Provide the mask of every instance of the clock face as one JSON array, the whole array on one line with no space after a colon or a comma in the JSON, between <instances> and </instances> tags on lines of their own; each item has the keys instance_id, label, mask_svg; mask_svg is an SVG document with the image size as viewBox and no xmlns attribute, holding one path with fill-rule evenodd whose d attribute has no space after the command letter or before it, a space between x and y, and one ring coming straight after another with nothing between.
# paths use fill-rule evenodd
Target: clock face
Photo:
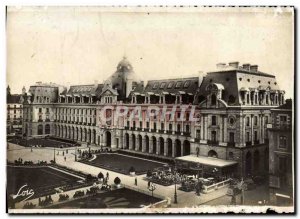
<instances>
[{"instance_id":1,"label":"clock face","mask_svg":"<svg viewBox=\"0 0 300 219\"><path fill-rule=\"evenodd\" d=\"M231 115L228 119L230 125L233 126L234 125L236 121L235 117L232 116Z\"/></svg>"},{"instance_id":2,"label":"clock face","mask_svg":"<svg viewBox=\"0 0 300 219\"><path fill-rule=\"evenodd\" d=\"M195 117L197 119L196 124L199 125L201 124L201 117L200 113L197 113Z\"/></svg>"}]
</instances>

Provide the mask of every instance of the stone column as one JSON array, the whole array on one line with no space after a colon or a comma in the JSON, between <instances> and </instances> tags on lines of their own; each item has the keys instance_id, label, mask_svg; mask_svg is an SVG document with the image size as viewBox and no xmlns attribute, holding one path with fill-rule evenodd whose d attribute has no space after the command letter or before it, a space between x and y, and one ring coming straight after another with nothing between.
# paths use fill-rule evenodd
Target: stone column
<instances>
[{"instance_id":1,"label":"stone column","mask_svg":"<svg viewBox=\"0 0 300 219\"><path fill-rule=\"evenodd\" d=\"M146 152L146 140L145 136L143 136L142 141L142 152ZM147 151L147 153L148 153L148 152Z\"/></svg>"},{"instance_id":2,"label":"stone column","mask_svg":"<svg viewBox=\"0 0 300 219\"><path fill-rule=\"evenodd\" d=\"M265 119L264 115L261 115L261 128L260 126L261 132L261 143L265 143L265 134L264 130L265 124Z\"/></svg>"},{"instance_id":3,"label":"stone column","mask_svg":"<svg viewBox=\"0 0 300 219\"><path fill-rule=\"evenodd\" d=\"M160 141L156 141L156 154L159 155L160 153Z\"/></svg>"},{"instance_id":4,"label":"stone column","mask_svg":"<svg viewBox=\"0 0 300 219\"><path fill-rule=\"evenodd\" d=\"M77 140L78 136L77 135L76 127L74 130L74 140Z\"/></svg>"},{"instance_id":5,"label":"stone column","mask_svg":"<svg viewBox=\"0 0 300 219\"><path fill-rule=\"evenodd\" d=\"M208 123L208 119L207 114L204 118L204 127L205 125L204 134L204 140L208 140L208 129L207 131Z\"/></svg>"},{"instance_id":6,"label":"stone column","mask_svg":"<svg viewBox=\"0 0 300 219\"><path fill-rule=\"evenodd\" d=\"M225 116L224 119L224 142L228 142L227 129L227 116Z\"/></svg>"},{"instance_id":7,"label":"stone column","mask_svg":"<svg viewBox=\"0 0 300 219\"><path fill-rule=\"evenodd\" d=\"M131 135L129 135L129 145L128 146L129 150L132 150L133 149L132 140L133 140Z\"/></svg>"},{"instance_id":8,"label":"stone column","mask_svg":"<svg viewBox=\"0 0 300 219\"><path fill-rule=\"evenodd\" d=\"M181 144L181 157L182 155L183 157L184 151L183 141Z\"/></svg>"},{"instance_id":9,"label":"stone column","mask_svg":"<svg viewBox=\"0 0 300 219\"><path fill-rule=\"evenodd\" d=\"M218 141L222 142L226 142L224 140L224 133L223 129L224 123L224 116L222 115L219 117L221 118L221 122L219 123L220 125L220 133L219 131L220 140Z\"/></svg>"},{"instance_id":10,"label":"stone column","mask_svg":"<svg viewBox=\"0 0 300 219\"><path fill-rule=\"evenodd\" d=\"M175 140L172 145L172 157L175 157L176 153L176 145Z\"/></svg>"},{"instance_id":11,"label":"stone column","mask_svg":"<svg viewBox=\"0 0 300 219\"><path fill-rule=\"evenodd\" d=\"M92 144L96 143L94 141L94 130L91 130L91 136L90 143Z\"/></svg>"},{"instance_id":12,"label":"stone column","mask_svg":"<svg viewBox=\"0 0 300 219\"><path fill-rule=\"evenodd\" d=\"M200 130L201 134L200 132L201 136L201 140L202 138L204 141L205 137L204 138L205 134L205 123L204 119L205 119L204 115L201 115L201 120L202 126Z\"/></svg>"},{"instance_id":13,"label":"stone column","mask_svg":"<svg viewBox=\"0 0 300 219\"><path fill-rule=\"evenodd\" d=\"M253 123L254 117L252 114L250 119L251 131L251 141L253 146L254 142L254 129L253 125L255 125Z\"/></svg>"},{"instance_id":14,"label":"stone column","mask_svg":"<svg viewBox=\"0 0 300 219\"><path fill-rule=\"evenodd\" d=\"M139 138L140 137L136 136L135 141L135 151L138 151L139 145Z\"/></svg>"},{"instance_id":15,"label":"stone column","mask_svg":"<svg viewBox=\"0 0 300 219\"><path fill-rule=\"evenodd\" d=\"M162 155L167 156L168 154L168 148L167 141L164 141L164 154Z\"/></svg>"},{"instance_id":16,"label":"stone column","mask_svg":"<svg viewBox=\"0 0 300 219\"><path fill-rule=\"evenodd\" d=\"M149 152L147 152L152 154L153 152L153 143L152 138L149 138Z\"/></svg>"}]
</instances>

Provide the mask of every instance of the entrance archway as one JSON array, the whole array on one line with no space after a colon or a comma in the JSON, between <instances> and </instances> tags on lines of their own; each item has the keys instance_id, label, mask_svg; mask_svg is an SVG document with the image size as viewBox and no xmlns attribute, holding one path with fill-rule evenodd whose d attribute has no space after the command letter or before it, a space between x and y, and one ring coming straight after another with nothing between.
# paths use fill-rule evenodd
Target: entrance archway
<instances>
[{"instance_id":1,"label":"entrance archway","mask_svg":"<svg viewBox=\"0 0 300 219\"><path fill-rule=\"evenodd\" d=\"M252 173L252 157L251 152L248 151L246 155L245 172L246 174L247 175Z\"/></svg>"},{"instance_id":2,"label":"entrance archway","mask_svg":"<svg viewBox=\"0 0 300 219\"><path fill-rule=\"evenodd\" d=\"M146 152L149 153L149 138L146 134L145 138L146 148Z\"/></svg>"},{"instance_id":3,"label":"entrance archway","mask_svg":"<svg viewBox=\"0 0 300 219\"><path fill-rule=\"evenodd\" d=\"M129 147L129 134L127 133L125 133L125 142L124 149L128 149Z\"/></svg>"},{"instance_id":4,"label":"entrance archway","mask_svg":"<svg viewBox=\"0 0 300 219\"><path fill-rule=\"evenodd\" d=\"M181 156L181 143L179 139L176 139L175 142L175 149L176 155L174 156L179 157Z\"/></svg>"},{"instance_id":5,"label":"entrance archway","mask_svg":"<svg viewBox=\"0 0 300 219\"><path fill-rule=\"evenodd\" d=\"M107 147L111 147L111 134L108 130L106 133L106 145Z\"/></svg>"},{"instance_id":6,"label":"entrance archway","mask_svg":"<svg viewBox=\"0 0 300 219\"><path fill-rule=\"evenodd\" d=\"M161 136L159 139L159 143L160 149L159 154L164 155L164 140Z\"/></svg>"},{"instance_id":7,"label":"entrance archway","mask_svg":"<svg viewBox=\"0 0 300 219\"><path fill-rule=\"evenodd\" d=\"M208 157L211 157L218 158L218 155L216 151L212 150L211 149L208 153Z\"/></svg>"},{"instance_id":8,"label":"entrance archway","mask_svg":"<svg viewBox=\"0 0 300 219\"><path fill-rule=\"evenodd\" d=\"M132 134L132 150L135 150L136 144L136 139L134 134Z\"/></svg>"},{"instance_id":9,"label":"entrance archway","mask_svg":"<svg viewBox=\"0 0 300 219\"><path fill-rule=\"evenodd\" d=\"M186 155L190 155L190 142L187 140L186 139L183 143L183 155L185 156Z\"/></svg>"},{"instance_id":10,"label":"entrance archway","mask_svg":"<svg viewBox=\"0 0 300 219\"><path fill-rule=\"evenodd\" d=\"M142 136L140 135L138 135L138 151L142 151Z\"/></svg>"},{"instance_id":11,"label":"entrance archway","mask_svg":"<svg viewBox=\"0 0 300 219\"><path fill-rule=\"evenodd\" d=\"M259 171L259 167L260 165L259 166L260 162L259 164L260 160L260 156L259 158L260 155L258 150L255 150L254 155L254 171L257 172Z\"/></svg>"},{"instance_id":12,"label":"entrance archway","mask_svg":"<svg viewBox=\"0 0 300 219\"><path fill-rule=\"evenodd\" d=\"M167 140L168 150L167 156L170 157L172 157L173 152L172 154L172 147L173 149L172 145L172 141L169 137Z\"/></svg>"},{"instance_id":13,"label":"entrance archway","mask_svg":"<svg viewBox=\"0 0 300 219\"><path fill-rule=\"evenodd\" d=\"M157 144L156 139L157 138L153 136L152 139L152 147L153 145L152 152L154 154L156 154L156 150L157 152L156 148Z\"/></svg>"}]
</instances>

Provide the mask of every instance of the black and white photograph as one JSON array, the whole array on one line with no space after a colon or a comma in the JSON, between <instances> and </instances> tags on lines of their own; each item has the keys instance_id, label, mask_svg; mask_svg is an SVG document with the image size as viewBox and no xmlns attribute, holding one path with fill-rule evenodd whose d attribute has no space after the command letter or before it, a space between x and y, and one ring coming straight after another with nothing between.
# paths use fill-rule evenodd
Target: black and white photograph
<instances>
[{"instance_id":1,"label":"black and white photograph","mask_svg":"<svg viewBox=\"0 0 300 219\"><path fill-rule=\"evenodd\" d=\"M6 146L6 197L8 214L151 214L256 213L295 213L294 99L295 67L294 53L295 35L295 10L294 6L248 7L162 6L158 7L136 6L6 6Z\"/></svg>"}]
</instances>

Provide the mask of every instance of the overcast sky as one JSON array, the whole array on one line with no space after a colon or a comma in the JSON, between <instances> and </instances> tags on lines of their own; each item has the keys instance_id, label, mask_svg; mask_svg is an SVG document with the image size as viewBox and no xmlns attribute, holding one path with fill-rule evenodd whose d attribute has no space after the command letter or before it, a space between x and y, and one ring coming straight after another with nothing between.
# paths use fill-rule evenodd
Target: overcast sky
<instances>
[{"instance_id":1,"label":"overcast sky","mask_svg":"<svg viewBox=\"0 0 300 219\"><path fill-rule=\"evenodd\" d=\"M133 66L135 72L143 80L151 79L181 77L196 75L201 71L205 72L213 70L218 62L238 61L242 63L257 64L261 71L275 75L281 89L286 90L286 97L293 97L294 72L293 15L291 9L283 9L258 8L254 10L250 8L191 8L187 9L157 8L85 8L81 7L57 8L41 7L39 8L9 8L7 16L7 82L10 86L13 93L20 93L24 84L27 89L37 81L65 84L92 84L96 80L101 82L114 72L119 61L125 54Z\"/></svg>"}]
</instances>

